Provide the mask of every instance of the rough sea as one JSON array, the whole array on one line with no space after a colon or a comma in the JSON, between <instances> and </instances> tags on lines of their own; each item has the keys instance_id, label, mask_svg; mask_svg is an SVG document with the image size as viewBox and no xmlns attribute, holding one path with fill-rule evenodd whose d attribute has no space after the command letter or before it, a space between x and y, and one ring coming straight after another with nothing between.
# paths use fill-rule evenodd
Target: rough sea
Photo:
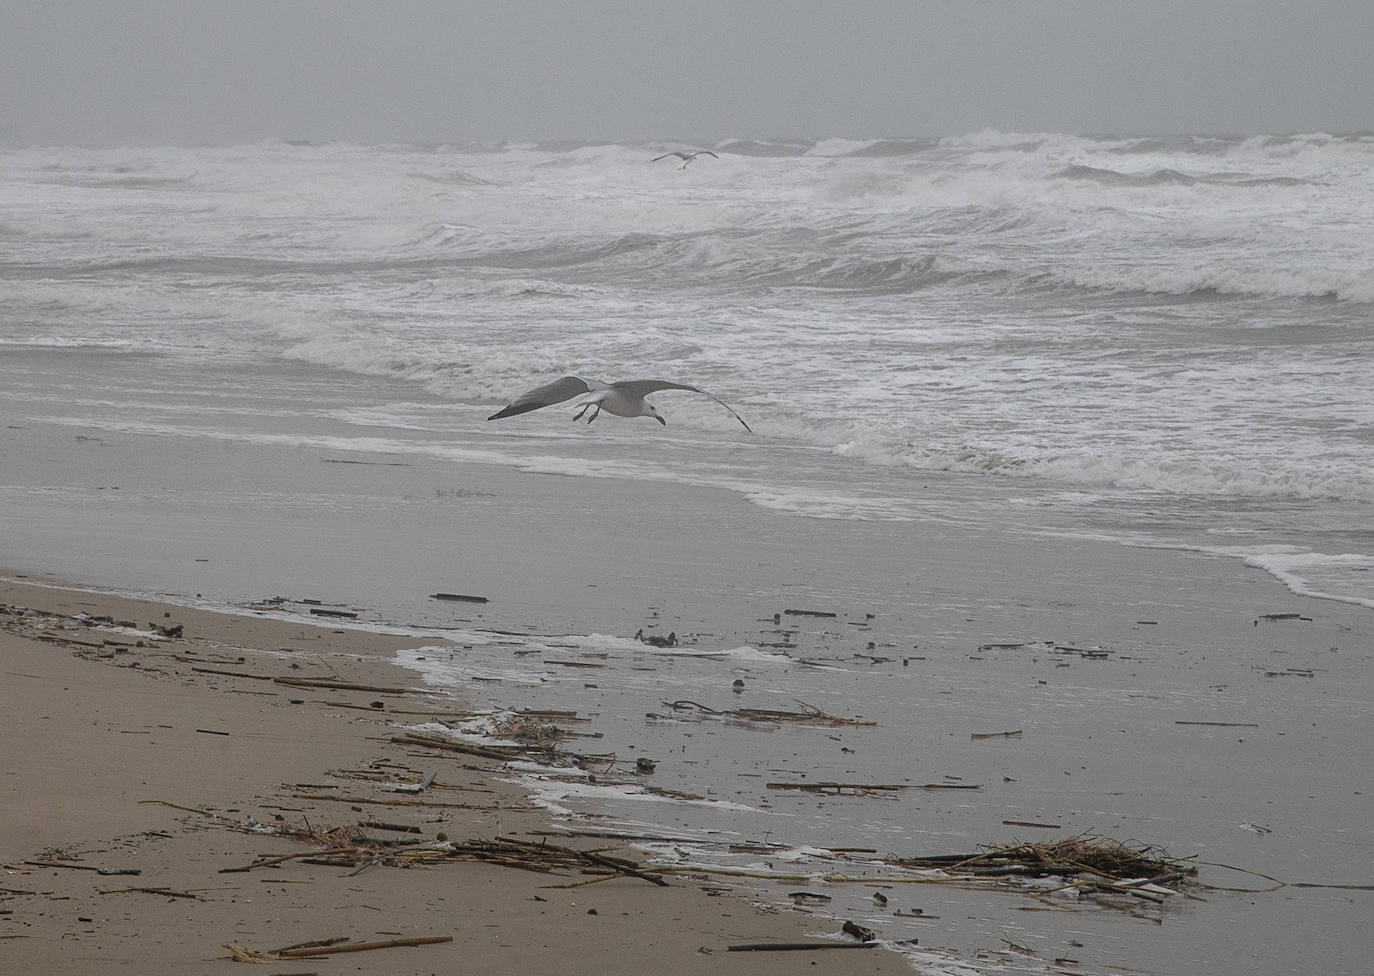
<instances>
[{"instance_id":1,"label":"rough sea","mask_svg":"<svg viewBox=\"0 0 1374 976\"><path fill-rule=\"evenodd\" d=\"M87 481L48 431L68 431L66 443L133 438L165 445L162 457L213 457L216 444L249 444L432 463L467 462L543 473L725 488L776 514L835 523L935 522L946 530L1201 551L1270 573L1296 593L1374 607L1374 134L1125 138L987 132L945 139L723 141L689 164L655 158L678 144L428 146L267 143L240 147L6 150L0 156L0 504L13 516L0 563L63 572L118 555L97 514L141 507L183 514L215 532L217 511L264 511L286 521L351 504L324 485L311 493L166 468L140 474L122 497ZM652 396L668 424L606 417L589 427L568 422L573 404L492 424L485 418L521 392L568 373L599 380L662 378L696 385L727 402L750 423L752 436L711 399L677 391ZM763 647L712 648L797 696L825 697L828 678ZM620 674L622 691L669 679L683 698L704 696L720 675L678 660L672 679ZM772 829L742 815L673 813L684 834L728 827L757 842ZM528 652L641 654L625 636L582 635L559 644L527 643ZM458 687L478 676L519 683L522 665L504 652L447 676ZM544 781L545 800L613 810L623 795ZM789 844L822 843L828 813L790 822ZM851 830L877 849L892 840L897 821L880 816ZM72 526L41 530L17 527L24 512L70 511ZM1082 688L1080 705L1099 714L1124 706L1103 690ZM408 662L442 683L445 665L421 652ZM930 958L926 972L974 972L958 960ZM1363 704L1331 702L1338 721L1355 724ZM890 674L848 700L880 702ZM551 706L563 691L532 688L528 705ZM961 816L956 803L929 829L935 839ZM1019 689L1001 688L1011 709L1026 704ZM638 711L632 736L655 742Z\"/></svg>"},{"instance_id":2,"label":"rough sea","mask_svg":"<svg viewBox=\"0 0 1374 976\"><path fill-rule=\"evenodd\" d=\"M559 471L722 485L777 509L841 519L940 518L1226 552L1272 572L1294 589L1374 607L1374 136L1107 138L989 133L936 140L725 142L684 168L674 158L650 163L666 145L355 146L272 143L227 148L27 149L0 154L0 400L11 415L51 407L73 424L197 437L310 438L281 416L322 410L370 445ZM523 390L569 372L603 380L661 376L701 386L734 405L771 448L746 467L716 445L745 436L725 411L692 394L660 394L673 436L662 462L621 463L604 448L622 434L603 422L587 432L513 425L494 438L485 415ZM956 498L911 490L930 469L968 473ZM298 390L250 379L286 363L319 368ZM387 401L348 397L352 376L387 380ZM106 381L63 363L108 361Z\"/></svg>"}]
</instances>

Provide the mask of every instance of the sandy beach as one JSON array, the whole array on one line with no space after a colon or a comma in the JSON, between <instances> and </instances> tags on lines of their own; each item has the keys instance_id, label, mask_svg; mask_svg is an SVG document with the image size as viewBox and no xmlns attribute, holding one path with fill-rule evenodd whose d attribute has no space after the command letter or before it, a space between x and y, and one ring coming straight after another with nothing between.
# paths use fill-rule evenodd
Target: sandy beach
<instances>
[{"instance_id":1,"label":"sandy beach","mask_svg":"<svg viewBox=\"0 0 1374 976\"><path fill-rule=\"evenodd\" d=\"M401 640L7 581L0 590L4 760L0 963L13 974L209 972L233 970L226 942L261 952L314 940L341 938L359 942L444 936L451 941L344 956L345 962L296 959L288 972L336 971L351 964L374 973L493 972L640 972L659 966L678 972L793 972L795 953L728 952L731 943L806 941L812 931L839 927L718 893L719 886L680 879L663 888L630 876L578 888L566 884L590 879L474 863L352 871L287 861L243 872L245 866L321 848L287 832L382 822L414 826L427 841L510 838L539 842L548 818L471 756L440 760L389 742L397 711L426 708L424 693L283 685L242 675L344 682L379 689L417 688L415 676L388 663ZM894 973L907 967L888 952L807 952L807 971ZM381 788L387 783L413 782L436 775L420 805ZM150 627L181 627L180 637L157 638ZM82 624L75 614L133 625Z\"/></svg>"},{"instance_id":2,"label":"sandy beach","mask_svg":"<svg viewBox=\"0 0 1374 976\"><path fill-rule=\"evenodd\" d=\"M1357 972L1364 950L1353 935L1369 908L1371 818L1367 704L1374 690L1374 639L1368 610L1294 595L1269 576L1218 556L908 522L807 519L767 510L730 492L442 463L391 465L383 455L237 447L181 460L208 482L229 470L268 472L281 498L327 482L357 500L286 513L165 506L132 464L102 478L127 488L79 508L37 492L9 510L5 530L16 566L0 603L58 616L3 616L3 882L0 963L9 972L222 972L233 966L226 942L261 952L312 940L452 937L453 941L277 965L284 972L624 972L917 971ZM550 876L474 862L356 868L289 861L225 873L267 859L328 849L319 831L376 821L417 826L424 842L545 838L547 830L605 822L597 807L558 817L533 807L501 760L437 754L390 740L438 711L531 708L575 708L602 751L659 758L655 785L712 796L691 808L660 807L653 833L716 816L745 841L871 849L868 862L763 858L778 880L667 873L668 888L629 876L577 888L545 887L589 879L579 869ZM1012 888L827 883L832 872L883 874L883 860L1090 834L1162 849L1199 866L1186 894L1138 906L1033 899ZM812 705L877 724L843 727L690 721L662 712L671 695L719 707ZM908 957L880 950L732 953L729 945L837 937L846 918L872 928L887 946L918 938ZM805 779L968 786L884 796L774 791L767 781ZM460 806L408 806L386 787L420 782L438 776L418 798ZM663 652L630 639L639 630L682 638ZM133 628L87 628L67 618L104 614ZM291 677L407 692L280 685ZM309 611L332 606L358 614L346 627ZM578 835L548 842L592 850L611 842ZM433 600L442 591L487 596L487 604ZM59 573L84 588L53 588L42 572ZM178 624L182 636L155 640L150 629ZM132 459L163 443L129 440ZM621 844L618 854L645 863L645 850ZM107 591L157 595L133 602Z\"/></svg>"}]
</instances>

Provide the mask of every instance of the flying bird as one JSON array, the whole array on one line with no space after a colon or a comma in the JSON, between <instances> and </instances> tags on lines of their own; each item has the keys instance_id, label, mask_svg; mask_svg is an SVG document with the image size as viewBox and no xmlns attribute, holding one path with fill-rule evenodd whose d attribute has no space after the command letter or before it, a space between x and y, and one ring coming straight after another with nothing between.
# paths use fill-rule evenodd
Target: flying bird
<instances>
[{"instance_id":1,"label":"flying bird","mask_svg":"<svg viewBox=\"0 0 1374 976\"><path fill-rule=\"evenodd\" d=\"M609 384L584 380L575 376L566 376L522 394L487 420L497 420L553 405L585 394L579 410L572 416L575 421L592 411L586 419L589 425L603 410L614 415L629 418L649 415L666 427L666 420L645 398L648 394L668 390L682 390L703 394L723 406L752 434L752 429L728 404L711 394L694 386L654 379L622 381Z\"/></svg>"},{"instance_id":2,"label":"flying bird","mask_svg":"<svg viewBox=\"0 0 1374 976\"><path fill-rule=\"evenodd\" d=\"M708 155L714 158L719 158L715 153L709 150L699 150L697 151L673 151L654 158L650 162L655 162L670 157L676 157L684 160L680 169L684 169L695 159L701 155Z\"/></svg>"}]
</instances>

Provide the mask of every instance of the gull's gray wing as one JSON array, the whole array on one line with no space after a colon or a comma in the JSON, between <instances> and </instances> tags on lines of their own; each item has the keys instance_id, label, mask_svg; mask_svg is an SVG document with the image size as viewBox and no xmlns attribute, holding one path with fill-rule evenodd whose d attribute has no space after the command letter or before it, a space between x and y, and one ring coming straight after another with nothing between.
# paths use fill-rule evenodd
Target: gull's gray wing
<instances>
[{"instance_id":1,"label":"gull's gray wing","mask_svg":"<svg viewBox=\"0 0 1374 976\"><path fill-rule=\"evenodd\" d=\"M522 394L508 405L487 419L494 420L520 414L555 404L589 392L594 386L576 376L566 376ZM595 388L601 388L602 384L595 384Z\"/></svg>"},{"instance_id":2,"label":"gull's gray wing","mask_svg":"<svg viewBox=\"0 0 1374 976\"><path fill-rule=\"evenodd\" d=\"M621 381L610 384L612 389L621 389L633 396L642 397L655 392L667 390L681 390L693 392L706 396L724 407L752 434L752 430L739 414L721 399L697 387L663 380L646 379L642 380Z\"/></svg>"},{"instance_id":3,"label":"gull's gray wing","mask_svg":"<svg viewBox=\"0 0 1374 976\"><path fill-rule=\"evenodd\" d=\"M669 152L654 158L650 161L657 161L673 156L685 159L685 153L674 151L676 152Z\"/></svg>"}]
</instances>

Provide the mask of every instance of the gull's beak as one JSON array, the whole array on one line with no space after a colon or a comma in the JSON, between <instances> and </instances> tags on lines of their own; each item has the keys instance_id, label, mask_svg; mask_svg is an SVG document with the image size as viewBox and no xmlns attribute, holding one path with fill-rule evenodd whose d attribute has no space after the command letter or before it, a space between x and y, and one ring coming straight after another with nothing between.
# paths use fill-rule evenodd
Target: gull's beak
<instances>
[{"instance_id":1,"label":"gull's beak","mask_svg":"<svg viewBox=\"0 0 1374 976\"><path fill-rule=\"evenodd\" d=\"M655 419L657 419L660 424L666 427L666 420L660 415L655 415Z\"/></svg>"}]
</instances>

